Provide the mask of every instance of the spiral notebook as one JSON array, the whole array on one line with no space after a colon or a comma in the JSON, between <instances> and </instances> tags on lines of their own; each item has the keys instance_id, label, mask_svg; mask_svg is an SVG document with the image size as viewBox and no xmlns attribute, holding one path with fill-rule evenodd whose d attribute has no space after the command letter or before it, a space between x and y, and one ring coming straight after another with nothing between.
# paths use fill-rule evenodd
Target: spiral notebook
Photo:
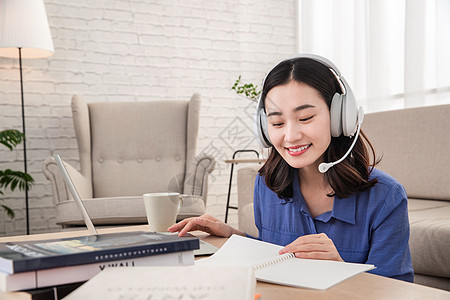
<instances>
[{"instance_id":1,"label":"spiral notebook","mask_svg":"<svg viewBox=\"0 0 450 300\"><path fill-rule=\"evenodd\" d=\"M256 279L260 281L268 282L282 285L323 290L335 285L355 275L376 268L372 265L340 262L335 261L303 259L296 258L291 253L280 255L277 252L284 247L253 239L234 235L214 254L210 257L202 259L196 261L196 265L211 265L222 266L237 265L253 267Z\"/></svg>"}]
</instances>

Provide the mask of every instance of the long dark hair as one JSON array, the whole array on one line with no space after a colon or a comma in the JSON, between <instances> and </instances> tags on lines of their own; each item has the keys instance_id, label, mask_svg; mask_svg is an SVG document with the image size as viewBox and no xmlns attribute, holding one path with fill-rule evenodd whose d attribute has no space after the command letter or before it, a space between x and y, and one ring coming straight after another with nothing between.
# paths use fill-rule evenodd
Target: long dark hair
<instances>
[{"instance_id":1,"label":"long dark hair","mask_svg":"<svg viewBox=\"0 0 450 300\"><path fill-rule=\"evenodd\" d=\"M336 195L341 198L345 198L359 191L365 190L373 186L378 182L376 178L369 180L369 176L372 170L377 163L374 148L362 130L360 136L349 156L345 160L329 169L324 175L334 192L328 196ZM309 58L295 58L284 61L271 70L265 80L262 92L263 100L273 87L286 84L292 81L305 84L317 90L330 108L332 98L335 93L342 93L341 87L335 76L328 67L317 61ZM295 169L288 164L272 145L267 161L258 172L265 177L265 182L268 188L275 192L280 198L287 199L293 196L292 183ZM353 139L342 135L338 137L332 137L331 142L324 154L325 162L331 162L340 159L350 147ZM370 157L374 158L372 163Z\"/></svg>"}]
</instances>

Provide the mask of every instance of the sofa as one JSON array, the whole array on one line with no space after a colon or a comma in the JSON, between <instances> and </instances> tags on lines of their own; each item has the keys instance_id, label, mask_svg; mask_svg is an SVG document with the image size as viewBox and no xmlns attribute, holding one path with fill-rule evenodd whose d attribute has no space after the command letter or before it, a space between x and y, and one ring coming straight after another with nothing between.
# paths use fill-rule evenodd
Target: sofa
<instances>
[{"instance_id":1,"label":"sofa","mask_svg":"<svg viewBox=\"0 0 450 300\"><path fill-rule=\"evenodd\" d=\"M448 152L450 148L450 105L447 104L366 114L362 128L374 146L377 156L382 158L377 168L384 171L393 176L405 187L408 195L408 204L410 227L410 245L413 267L416 275L413 282L450 291L450 156ZM241 168L237 171L238 213L239 228L250 235L258 236L257 230L254 224L253 207L252 203L254 182L259 166Z\"/></svg>"}]
</instances>

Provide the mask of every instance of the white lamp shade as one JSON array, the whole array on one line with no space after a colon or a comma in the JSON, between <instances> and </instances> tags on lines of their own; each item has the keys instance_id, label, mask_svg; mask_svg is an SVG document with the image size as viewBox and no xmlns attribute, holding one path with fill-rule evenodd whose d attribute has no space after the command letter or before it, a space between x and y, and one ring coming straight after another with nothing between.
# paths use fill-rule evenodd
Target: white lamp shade
<instances>
[{"instance_id":1,"label":"white lamp shade","mask_svg":"<svg viewBox=\"0 0 450 300\"><path fill-rule=\"evenodd\" d=\"M0 56L4 57L19 58L18 48L22 48L22 58L27 59L48 57L54 54L54 49L43 0L0 0Z\"/></svg>"}]
</instances>

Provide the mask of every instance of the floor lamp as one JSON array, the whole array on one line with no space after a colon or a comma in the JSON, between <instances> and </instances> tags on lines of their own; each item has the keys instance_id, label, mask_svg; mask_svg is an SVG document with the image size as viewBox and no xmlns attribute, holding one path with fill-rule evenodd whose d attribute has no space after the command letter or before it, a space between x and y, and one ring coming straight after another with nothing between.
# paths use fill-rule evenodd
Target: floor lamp
<instances>
[{"instance_id":1,"label":"floor lamp","mask_svg":"<svg viewBox=\"0 0 450 300\"><path fill-rule=\"evenodd\" d=\"M22 116L22 125L23 133L25 136L25 116L24 101L22 67L22 59L32 59L49 57L54 54L54 49L43 0L0 0L0 57L19 58L21 100ZM28 188L25 186L26 224L27 234L30 234L28 196ZM24 167L24 172L27 173L26 137L23 141Z\"/></svg>"}]
</instances>

